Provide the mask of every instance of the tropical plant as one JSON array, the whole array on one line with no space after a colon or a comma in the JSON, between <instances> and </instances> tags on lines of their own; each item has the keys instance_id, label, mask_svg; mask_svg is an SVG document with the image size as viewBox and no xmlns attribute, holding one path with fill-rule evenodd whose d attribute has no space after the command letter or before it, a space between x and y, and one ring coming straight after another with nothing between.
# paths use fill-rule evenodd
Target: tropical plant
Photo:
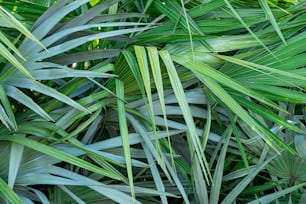
<instances>
[{"instance_id":1,"label":"tropical plant","mask_svg":"<svg viewBox=\"0 0 306 204\"><path fill-rule=\"evenodd\" d=\"M97 118L106 106L105 98L112 92L102 85L115 76L110 73L114 68L109 59L119 54L119 49L115 45L109 50L94 50L91 46L98 46L92 41L103 40L100 44L118 44L125 38L120 35L141 31L148 28L141 28L146 24L135 22L110 22L110 20L137 18L142 14L121 14L103 17L100 13L112 7L116 8L119 1L114 0L104 2L91 8L85 4L89 1L78 1L74 2L62 1L50 8L31 25L31 32L40 43L35 43L29 38L23 39L15 52L26 59L17 72L12 66L14 62L4 55L8 62L4 61L1 70L1 118L4 125L1 130L2 159L1 178L7 179L7 184L1 179L3 197L14 203L40 201L45 203L48 199L55 202L58 198L56 193L59 186L68 185L91 187L98 193L118 202L131 201L135 199L121 192L130 190L119 186L117 190L105 186L93 187L100 184L99 180L87 178L85 174L77 173L88 170L100 175L101 179L105 176L125 183L129 183L128 179L112 165L121 166L125 164L123 157L112 154L103 155L86 150L81 141L73 139ZM88 10L82 15L78 15L64 19L69 14L81 6L87 6ZM100 60L87 70L88 65L81 63L96 59ZM31 187L33 185L53 185L54 187L38 189ZM64 191L71 195L73 199L81 200L68 189L63 187ZM74 69L67 66L74 63L80 63L81 69ZM126 165L131 179L131 160ZM93 155L81 159L77 157L86 153ZM81 52L76 48L81 45L88 48ZM74 183L67 175L75 175L74 180L80 176ZM131 180L132 194L140 189L134 189ZM76 148L82 152L70 153ZM42 192L46 191L50 194L49 198ZM87 135L85 140L90 140L91 135ZM67 145L63 150L59 144ZM17 22L11 15L11 22ZM128 151L126 159L130 158ZM62 161L68 163L61 165ZM10 189L14 187L15 193Z\"/></svg>"},{"instance_id":2,"label":"tropical plant","mask_svg":"<svg viewBox=\"0 0 306 204\"><path fill-rule=\"evenodd\" d=\"M0 74L0 117L2 124L0 128L1 161L0 170L0 202L23 203L183 203L258 203L281 202L302 203L305 199L305 118L306 85L305 56L305 2L249 1L185 1L179 0L133 1L119 0L41 1L2 1L0 9L0 43L1 49ZM16 11L12 15L9 10Z\"/></svg>"}]
</instances>

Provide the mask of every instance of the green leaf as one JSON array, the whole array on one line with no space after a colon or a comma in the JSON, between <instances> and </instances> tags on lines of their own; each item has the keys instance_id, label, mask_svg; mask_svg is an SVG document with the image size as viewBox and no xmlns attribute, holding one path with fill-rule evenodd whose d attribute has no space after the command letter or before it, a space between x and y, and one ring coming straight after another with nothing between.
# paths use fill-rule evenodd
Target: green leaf
<instances>
[{"instance_id":1,"label":"green leaf","mask_svg":"<svg viewBox=\"0 0 306 204\"><path fill-rule=\"evenodd\" d=\"M43 15L36 21L38 21L33 29L33 35L35 35L38 40L39 40L43 39L56 24L61 21L63 17L64 17L68 14L82 5L88 2L90 0L80 0L76 2L74 1L67 5L64 5L69 1L65 0L64 0L59 3L54 5L52 10L51 9ZM23 46L28 47L30 43L29 41L28 41L23 44Z\"/></svg>"},{"instance_id":2,"label":"green leaf","mask_svg":"<svg viewBox=\"0 0 306 204\"><path fill-rule=\"evenodd\" d=\"M167 69L171 84L181 109L182 110L185 121L188 128L188 139L191 143L195 150L195 154L197 159L198 159L203 171L206 178L207 183L209 183L208 174L210 173L206 170L209 169L207 165L205 165L205 161L206 161L203 149L197 133L195 125L186 97L184 93L184 90L173 62L168 52L164 50L159 52L160 56L162 59Z\"/></svg>"},{"instance_id":3,"label":"green leaf","mask_svg":"<svg viewBox=\"0 0 306 204\"><path fill-rule=\"evenodd\" d=\"M249 174L244 178L233 188L229 194L228 193L222 202L222 204L224 204L231 203L235 201L237 197L245 188L255 177L258 173L264 169L266 165L274 159L277 155L276 155L269 158L265 161L261 163L257 164L256 168L253 171L252 169L250 174Z\"/></svg>"},{"instance_id":4,"label":"green leaf","mask_svg":"<svg viewBox=\"0 0 306 204\"><path fill-rule=\"evenodd\" d=\"M88 110L84 107L79 104L67 96L50 87L39 82L26 79L21 79L19 80L17 82L17 80L10 82L7 83L7 85L20 87L21 88L31 89L38 92L56 99L81 111L84 111L88 113Z\"/></svg>"},{"instance_id":5,"label":"green leaf","mask_svg":"<svg viewBox=\"0 0 306 204\"><path fill-rule=\"evenodd\" d=\"M8 86L6 87L7 93L7 95L24 105L35 112L39 115L47 120L52 121L54 121L43 109L28 96L18 89L12 86Z\"/></svg>"},{"instance_id":6,"label":"green leaf","mask_svg":"<svg viewBox=\"0 0 306 204\"><path fill-rule=\"evenodd\" d=\"M295 125L294 125L283 118L277 115L271 111L261 106L242 97L235 97L233 94L233 98L235 98L239 104L259 115L269 120L294 131L297 132L301 132L302 130Z\"/></svg>"},{"instance_id":7,"label":"green leaf","mask_svg":"<svg viewBox=\"0 0 306 204\"><path fill-rule=\"evenodd\" d=\"M1 136L0 140L5 141L9 141L20 144L35 150L56 158L60 160L77 166L88 170L117 180L121 180L123 178L121 178L116 175L111 174L107 171L79 158L76 157L64 152L48 146L30 139L16 135L14 136Z\"/></svg>"},{"instance_id":8,"label":"green leaf","mask_svg":"<svg viewBox=\"0 0 306 204\"><path fill-rule=\"evenodd\" d=\"M297 135L294 137L295 147L298 153L301 158L306 159L306 139L305 135Z\"/></svg>"},{"instance_id":9,"label":"green leaf","mask_svg":"<svg viewBox=\"0 0 306 204\"><path fill-rule=\"evenodd\" d=\"M86 24L92 19L97 16L104 11L111 8L113 6L117 4L121 0L108 0L104 1L102 2L104 3L98 4L84 12L83 11L83 15L80 15L75 18L62 27L61 30L63 30L70 27L74 27L78 25L81 25Z\"/></svg>"},{"instance_id":10,"label":"green leaf","mask_svg":"<svg viewBox=\"0 0 306 204\"><path fill-rule=\"evenodd\" d=\"M6 113L1 104L0 105L0 119L3 124L4 124L6 128L11 129L9 128L13 126L13 125L10 120Z\"/></svg>"},{"instance_id":11,"label":"green leaf","mask_svg":"<svg viewBox=\"0 0 306 204\"><path fill-rule=\"evenodd\" d=\"M146 159L148 160L149 165L154 181L158 191L163 192L165 192L165 187L163 183L163 181L160 174L155 162L150 151L149 150L145 145L143 145L144 151L146 155ZM167 203L167 199L165 195L160 195L162 203Z\"/></svg>"},{"instance_id":12,"label":"green leaf","mask_svg":"<svg viewBox=\"0 0 306 204\"><path fill-rule=\"evenodd\" d=\"M273 27L277 33L278 35L285 45L287 44L285 39L281 31L279 25L278 27L278 23L277 23L275 18L274 17L272 12L267 2L267 0L259 0L259 4L260 4L267 17L271 23Z\"/></svg>"},{"instance_id":13,"label":"green leaf","mask_svg":"<svg viewBox=\"0 0 306 204\"><path fill-rule=\"evenodd\" d=\"M134 28L124 29L112 31L105 32L89 35L88 35L70 40L68 40L58 45L56 45L50 48L49 47L47 51L40 52L38 55L34 55L32 59L31 57L29 60L40 60L52 57L54 56L70 50L88 42L95 41L93 40L99 39L103 39L111 37L118 36L125 34L137 32L146 30L149 28L142 27L140 28Z\"/></svg>"},{"instance_id":14,"label":"green leaf","mask_svg":"<svg viewBox=\"0 0 306 204\"><path fill-rule=\"evenodd\" d=\"M60 186L58 186L58 187L71 197L71 198L79 204L86 204L85 202L74 193L71 191L66 187L62 185Z\"/></svg>"},{"instance_id":15,"label":"green leaf","mask_svg":"<svg viewBox=\"0 0 306 204\"><path fill-rule=\"evenodd\" d=\"M224 134L225 138L222 139L225 140L223 146L222 146L220 154L218 158L217 164L214 171L213 180L210 195L210 203L214 204L218 204L221 190L222 179L224 171L224 168L227 150L232 132L234 131L230 125L225 131Z\"/></svg>"},{"instance_id":16,"label":"green leaf","mask_svg":"<svg viewBox=\"0 0 306 204\"><path fill-rule=\"evenodd\" d=\"M290 193L298 190L299 189L303 188L306 184L306 183L301 183L303 184L298 184L294 186L286 188L277 192L266 195L253 201L249 202L249 204L257 204L266 203L270 203L275 200Z\"/></svg>"},{"instance_id":17,"label":"green leaf","mask_svg":"<svg viewBox=\"0 0 306 204\"><path fill-rule=\"evenodd\" d=\"M229 114L230 118L230 120L233 131L234 136L235 136L238 148L241 155L241 157L245 166L245 167L250 174L249 160L248 162L248 160L245 149L241 142L241 140L242 136L239 134L238 129L236 124L235 126L235 121L233 119L234 116L230 115L232 114Z\"/></svg>"},{"instance_id":18,"label":"green leaf","mask_svg":"<svg viewBox=\"0 0 306 204\"><path fill-rule=\"evenodd\" d=\"M23 60L25 60L20 52L10 40L0 31L0 41L2 41L2 43L3 43L16 54Z\"/></svg>"},{"instance_id":19,"label":"green leaf","mask_svg":"<svg viewBox=\"0 0 306 204\"><path fill-rule=\"evenodd\" d=\"M154 116L154 112L152 98L151 82L149 68L148 64L147 55L144 47L138 46L134 46L135 52L139 67L144 87L146 92L146 96L143 96L146 104L148 101L148 108L147 108L149 115L149 119L151 123L152 129L155 134L155 143L158 154L162 154L161 146L160 145L157 134L156 133L156 129ZM164 163L164 161L162 160L158 162L160 163ZM164 157L160 157L161 160Z\"/></svg>"},{"instance_id":20,"label":"green leaf","mask_svg":"<svg viewBox=\"0 0 306 204\"><path fill-rule=\"evenodd\" d=\"M167 161L163 158L161 159L160 157L165 155L162 154L161 156L157 151L157 150L154 145L150 136L149 132L147 131L146 130L145 126L144 126L132 115L128 113L126 113L126 115L136 132L142 137L143 141L146 145L157 162L158 161ZM169 180L171 181L171 178L167 169L165 165L162 164L164 163L158 163L162 169Z\"/></svg>"},{"instance_id":21,"label":"green leaf","mask_svg":"<svg viewBox=\"0 0 306 204\"><path fill-rule=\"evenodd\" d=\"M136 82L138 86L143 97L144 99L145 97L145 90L141 75L139 66L134 55L129 51L123 51L123 53L124 57L130 68L136 80Z\"/></svg>"},{"instance_id":22,"label":"green leaf","mask_svg":"<svg viewBox=\"0 0 306 204\"><path fill-rule=\"evenodd\" d=\"M223 55L213 55L219 58L235 64L240 65L247 68L251 69L264 74L267 75L272 78L272 77L276 80L280 80L279 77L271 75L272 74L276 74L292 78L293 79L295 79L306 80L306 77L286 71L280 70L275 68L271 68L267 66L262 65L250 62L236 58ZM290 83L289 79L285 81L286 83L290 84Z\"/></svg>"},{"instance_id":23,"label":"green leaf","mask_svg":"<svg viewBox=\"0 0 306 204\"><path fill-rule=\"evenodd\" d=\"M0 176L0 195L1 195L5 198L10 202L16 204L22 204L24 203L18 196L8 185Z\"/></svg>"},{"instance_id":24,"label":"green leaf","mask_svg":"<svg viewBox=\"0 0 306 204\"><path fill-rule=\"evenodd\" d=\"M13 111L11 107L11 105L7 96L7 94L4 88L0 84L0 100L4 107L4 109L6 112L8 116L10 123L11 123L14 130L17 130L17 125Z\"/></svg>"},{"instance_id":25,"label":"green leaf","mask_svg":"<svg viewBox=\"0 0 306 204\"><path fill-rule=\"evenodd\" d=\"M78 185L82 185L86 186L91 189L106 197L107 197L118 203L132 203L139 204L141 203L137 201L125 193L120 190L122 189L116 189L116 185L107 185L93 179L76 173L56 166L53 166L49 168L49 173L52 174L58 175L62 178L67 178L74 181L78 182Z\"/></svg>"},{"instance_id":26,"label":"green leaf","mask_svg":"<svg viewBox=\"0 0 306 204\"><path fill-rule=\"evenodd\" d=\"M235 100L215 81L209 77L203 75L196 72L195 73L202 82L222 101L238 116L247 124L249 125L252 130L256 132L265 140L267 144L271 146L274 150L279 151L279 148L282 147L293 153L295 152L290 146L283 142L280 138L276 136L264 127L249 115L249 113L241 107L239 103Z\"/></svg>"},{"instance_id":27,"label":"green leaf","mask_svg":"<svg viewBox=\"0 0 306 204\"><path fill-rule=\"evenodd\" d=\"M4 57L6 59L17 69L30 79L35 80L34 78L20 62L8 51L4 45L0 42L0 55ZM1 76L0 81L3 81L2 77ZM14 69L12 66L10 69Z\"/></svg>"},{"instance_id":28,"label":"green leaf","mask_svg":"<svg viewBox=\"0 0 306 204\"><path fill-rule=\"evenodd\" d=\"M33 41L38 44L42 47L44 48L43 44L29 31L28 30L25 26L12 15L1 6L0 7L0 16L2 16L5 20L6 18L6 23L10 24L8 25L16 29L26 36L27 37Z\"/></svg>"},{"instance_id":29,"label":"green leaf","mask_svg":"<svg viewBox=\"0 0 306 204\"><path fill-rule=\"evenodd\" d=\"M224 0L227 5L234 15L241 23L245 28L256 40L259 44L263 47L273 56L277 59L278 59L268 47L260 40L257 36L249 27L244 21L233 7L228 0Z\"/></svg>"},{"instance_id":30,"label":"green leaf","mask_svg":"<svg viewBox=\"0 0 306 204\"><path fill-rule=\"evenodd\" d=\"M159 1L155 1L154 0L153 5L163 13L167 15L175 24L175 25L179 24L186 32L188 32L190 43L191 49L193 49L193 45L192 36L195 33L199 34L203 37L205 35L197 24L190 16L186 11L183 1L181 1L182 5L179 5L176 1L168 0L164 0L163 2ZM212 47L204 40L200 41L208 50L212 50Z\"/></svg>"},{"instance_id":31,"label":"green leaf","mask_svg":"<svg viewBox=\"0 0 306 204\"><path fill-rule=\"evenodd\" d=\"M117 99L118 111L119 124L122 141L122 142L124 153L126 163L126 167L128 175L129 183L131 190L132 197L135 198L134 181L133 183L134 176L133 178L132 164L131 159L130 144L129 140L128 127L127 125L125 105L123 101L120 99L124 99L124 86L123 82L117 79L116 80L116 93L118 97Z\"/></svg>"},{"instance_id":32,"label":"green leaf","mask_svg":"<svg viewBox=\"0 0 306 204\"><path fill-rule=\"evenodd\" d=\"M186 193L182 183L179 178L176 171L175 173L174 171L171 167L170 163L166 160L165 159L165 163L176 185L180 192L183 199L186 204L190 204L189 200Z\"/></svg>"},{"instance_id":33,"label":"green leaf","mask_svg":"<svg viewBox=\"0 0 306 204\"><path fill-rule=\"evenodd\" d=\"M212 1L205 1L196 6L192 7L189 11L189 15L194 18L202 16L211 12L216 11L219 9L220 9L226 5L227 4L223 1L225 0L216 0ZM229 2L233 2L235 0L229 0Z\"/></svg>"},{"instance_id":34,"label":"green leaf","mask_svg":"<svg viewBox=\"0 0 306 204\"><path fill-rule=\"evenodd\" d=\"M160 66L160 64L158 52L156 47L148 47L147 49L149 57L152 73L154 81L157 91L162 112L165 124L166 131L168 135L168 144L170 148L170 152L172 164L172 166L174 166L174 162L172 154L173 154L171 146L170 136L169 134L169 130L167 122L167 115L164 97L164 91L162 74ZM152 109L156 110L152 106ZM156 114L156 112L155 111L155 116Z\"/></svg>"},{"instance_id":35,"label":"green leaf","mask_svg":"<svg viewBox=\"0 0 306 204\"><path fill-rule=\"evenodd\" d=\"M234 89L240 92L258 100L272 107L278 109L282 109L272 101L262 95L251 89L241 84L228 76L217 70L216 70L200 61L195 61L190 58L186 59L182 59L181 56L177 55L178 56L173 56L174 61L178 62L192 71L196 71L199 74L207 76L232 89ZM205 84L205 81L202 82ZM205 69L202 68L205 67Z\"/></svg>"},{"instance_id":36,"label":"green leaf","mask_svg":"<svg viewBox=\"0 0 306 204\"><path fill-rule=\"evenodd\" d=\"M80 125L74 130L64 137L62 140L66 140L71 138L75 136L81 132L86 128L98 117L102 110L100 109L95 112L95 113L91 115L89 119L84 122Z\"/></svg>"},{"instance_id":37,"label":"green leaf","mask_svg":"<svg viewBox=\"0 0 306 204\"><path fill-rule=\"evenodd\" d=\"M22 159L24 148L24 146L23 145L15 144L17 143L12 143L11 146L10 157L8 179L8 185L13 189L15 182L20 166Z\"/></svg>"},{"instance_id":38,"label":"green leaf","mask_svg":"<svg viewBox=\"0 0 306 204\"><path fill-rule=\"evenodd\" d=\"M198 202L209 203L207 186L203 174L201 167L198 160L196 159L195 159L193 160L192 161L193 179L195 191L195 193L197 197Z\"/></svg>"}]
</instances>

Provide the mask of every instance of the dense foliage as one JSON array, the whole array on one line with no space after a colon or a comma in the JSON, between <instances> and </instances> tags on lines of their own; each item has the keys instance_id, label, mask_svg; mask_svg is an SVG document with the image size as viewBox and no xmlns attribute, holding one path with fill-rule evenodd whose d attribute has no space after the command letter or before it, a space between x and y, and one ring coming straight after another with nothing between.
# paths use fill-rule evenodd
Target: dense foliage
<instances>
[{"instance_id":1,"label":"dense foliage","mask_svg":"<svg viewBox=\"0 0 306 204\"><path fill-rule=\"evenodd\" d=\"M1 0L0 6L0 203L181 203L306 203L306 138L305 131L306 109L306 59L306 1L285 1L267 0L249 1L231 0L90 0L41 0L25 1Z\"/></svg>"}]
</instances>

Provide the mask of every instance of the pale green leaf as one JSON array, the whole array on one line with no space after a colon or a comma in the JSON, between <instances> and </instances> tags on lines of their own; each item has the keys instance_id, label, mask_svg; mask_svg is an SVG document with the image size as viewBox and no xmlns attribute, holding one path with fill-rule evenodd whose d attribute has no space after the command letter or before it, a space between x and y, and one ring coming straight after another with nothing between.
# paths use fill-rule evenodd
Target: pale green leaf
<instances>
[{"instance_id":1,"label":"pale green leaf","mask_svg":"<svg viewBox=\"0 0 306 204\"><path fill-rule=\"evenodd\" d=\"M159 52L160 55L163 61L166 66L172 87L184 116L185 121L188 128L188 132L189 132L188 136L191 143L195 150L196 158L198 159L205 176L207 182L209 183L208 174L207 170L205 170L209 168L205 164L205 155L202 153L204 152L201 145L196 129L193 119L186 97L184 93L184 89L183 88L177 72L174 65L172 60L168 52L164 50Z\"/></svg>"},{"instance_id":2,"label":"pale green leaf","mask_svg":"<svg viewBox=\"0 0 306 204\"><path fill-rule=\"evenodd\" d=\"M306 159L306 139L305 135L297 135L294 137L295 147L298 153L301 158Z\"/></svg>"},{"instance_id":3,"label":"pale green leaf","mask_svg":"<svg viewBox=\"0 0 306 204\"><path fill-rule=\"evenodd\" d=\"M33 149L61 160L72 164L80 167L97 173L117 180L121 180L123 178L121 178L116 175L111 174L103 169L96 166L90 163L79 158L73 156L64 152L48 146L44 144L37 142L33 140L15 135L16 136L4 136L0 138L3 141L9 141L17 143Z\"/></svg>"},{"instance_id":4,"label":"pale green leaf","mask_svg":"<svg viewBox=\"0 0 306 204\"><path fill-rule=\"evenodd\" d=\"M210 203L213 204L218 204L219 202L220 193L221 191L222 179L224 171L224 167L226 156L227 150L231 135L233 131L232 127L230 125L224 133L225 137L224 139L225 141L221 149L220 155L219 155L217 163L215 168L213 177L212 186L210 194Z\"/></svg>"},{"instance_id":5,"label":"pale green leaf","mask_svg":"<svg viewBox=\"0 0 306 204\"><path fill-rule=\"evenodd\" d=\"M7 95L24 105L41 116L47 120L54 121L43 109L28 96L18 89L13 86L8 86L6 87L7 93Z\"/></svg>"},{"instance_id":6,"label":"pale green leaf","mask_svg":"<svg viewBox=\"0 0 306 204\"><path fill-rule=\"evenodd\" d=\"M133 175L131 157L130 146L128 130L128 126L127 125L125 105L121 98L123 99L124 97L124 85L122 81L118 80L116 80L116 93L118 97L117 99L118 113L120 131L122 140L122 144L126 163L126 167L128 175L129 183L132 197L135 198L134 182L133 179L134 179Z\"/></svg>"},{"instance_id":7,"label":"pale green leaf","mask_svg":"<svg viewBox=\"0 0 306 204\"><path fill-rule=\"evenodd\" d=\"M8 180L8 184L13 190L15 182L20 166L22 159L24 148L24 146L19 144L13 143L12 142L11 147L9 165Z\"/></svg>"}]
</instances>

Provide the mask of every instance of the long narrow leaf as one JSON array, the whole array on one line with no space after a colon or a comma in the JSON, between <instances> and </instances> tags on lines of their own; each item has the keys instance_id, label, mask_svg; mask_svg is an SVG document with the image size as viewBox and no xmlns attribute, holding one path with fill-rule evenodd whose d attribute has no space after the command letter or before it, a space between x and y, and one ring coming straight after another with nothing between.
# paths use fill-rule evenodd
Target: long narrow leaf
<instances>
[{"instance_id":1,"label":"long narrow leaf","mask_svg":"<svg viewBox=\"0 0 306 204\"><path fill-rule=\"evenodd\" d=\"M0 31L0 42L1 42L5 45L16 54L23 60L25 60L20 52L10 40Z\"/></svg>"},{"instance_id":2,"label":"long narrow leaf","mask_svg":"<svg viewBox=\"0 0 306 204\"><path fill-rule=\"evenodd\" d=\"M171 58L168 52L166 51L160 51L159 53L163 61L166 66L170 80L172 86L175 94L178 100L178 102L183 113L184 118L187 125L189 134L189 138L192 143L195 150L196 156L197 160L198 159L203 171L206 178L207 183L209 183L208 175L209 173L205 170L209 168L205 164L205 157L203 153L204 152L201 145L196 129L190 109L188 105L184 91L177 72L176 71L175 67Z\"/></svg>"},{"instance_id":3,"label":"long narrow leaf","mask_svg":"<svg viewBox=\"0 0 306 204\"><path fill-rule=\"evenodd\" d=\"M11 67L11 69L17 68L15 69L17 69L21 72L26 76L33 80L34 80L34 78L22 64L8 51L4 45L0 42L0 55L2 56L10 62L14 67Z\"/></svg>"},{"instance_id":4,"label":"long narrow leaf","mask_svg":"<svg viewBox=\"0 0 306 204\"><path fill-rule=\"evenodd\" d=\"M35 112L39 115L48 120L53 121L54 121L43 109L28 96L18 89L13 86L8 86L6 87L7 93L7 95L13 98L17 101L24 105Z\"/></svg>"},{"instance_id":5,"label":"long narrow leaf","mask_svg":"<svg viewBox=\"0 0 306 204\"><path fill-rule=\"evenodd\" d=\"M256 200L250 202L247 204L255 204L270 203L275 200L281 197L286 195L287 194L297 190L304 187L306 184L306 183L301 183L303 184L298 184L294 186L286 188L286 189L273 193L266 195Z\"/></svg>"},{"instance_id":6,"label":"long narrow leaf","mask_svg":"<svg viewBox=\"0 0 306 204\"><path fill-rule=\"evenodd\" d=\"M13 27L19 31L27 37L33 41L38 44L42 47L44 47L42 43L37 39L33 33L32 33L19 21L12 15L1 6L0 7L0 15L6 19L8 19L8 21L7 22Z\"/></svg>"},{"instance_id":7,"label":"long narrow leaf","mask_svg":"<svg viewBox=\"0 0 306 204\"><path fill-rule=\"evenodd\" d=\"M160 192L165 192L165 187L164 185L161 177L157 167L153 158L150 151L149 150L146 146L147 145L143 145L144 151L146 155L146 157L150 166L150 168L154 181L155 184L157 188ZM165 204L169 203L168 202L167 199L165 195L160 195L162 203Z\"/></svg>"},{"instance_id":8,"label":"long narrow leaf","mask_svg":"<svg viewBox=\"0 0 306 204\"><path fill-rule=\"evenodd\" d=\"M82 37L74 39L64 42L59 45L57 45L48 49L48 51L44 51L40 53L39 54L39 55L32 59L30 60L39 60L48 58L64 52L70 50L83 44L97 39L103 39L115 36L141 31L148 29L146 28L132 28L128 29L125 29L112 31L99 33Z\"/></svg>"},{"instance_id":9,"label":"long narrow leaf","mask_svg":"<svg viewBox=\"0 0 306 204\"><path fill-rule=\"evenodd\" d=\"M158 153L162 155L162 152L160 144L156 133L156 129L154 115L153 102L152 97L151 82L149 70L147 55L144 47L138 46L134 46L136 56L139 66L140 71L146 94L147 99L143 99L148 102L148 106L147 110L151 124L155 137L155 145ZM161 164L165 161L161 160L160 162Z\"/></svg>"},{"instance_id":10,"label":"long narrow leaf","mask_svg":"<svg viewBox=\"0 0 306 204\"><path fill-rule=\"evenodd\" d=\"M10 120L6 113L1 104L0 105L0 119L1 121L5 126L6 127L9 129L11 128L9 127L13 127L13 125Z\"/></svg>"},{"instance_id":11,"label":"long narrow leaf","mask_svg":"<svg viewBox=\"0 0 306 204\"><path fill-rule=\"evenodd\" d=\"M117 175L113 175L106 171L90 163L79 158L73 156L64 152L48 146L30 139L22 137L16 135L14 136L4 136L0 138L0 140L5 141L9 141L17 143L33 149L61 160L83 168L97 173L117 180L121 180L123 178L118 177Z\"/></svg>"},{"instance_id":12,"label":"long narrow leaf","mask_svg":"<svg viewBox=\"0 0 306 204\"><path fill-rule=\"evenodd\" d=\"M213 204L218 204L221 190L222 179L224 170L224 166L226 157L227 150L230 139L231 133L232 135L233 130L231 126L229 126L225 134L225 141L221 149L221 150L217 163L213 177L213 182L210 195L210 203Z\"/></svg>"},{"instance_id":13,"label":"long narrow leaf","mask_svg":"<svg viewBox=\"0 0 306 204\"><path fill-rule=\"evenodd\" d=\"M213 55L221 59L243 66L261 73L268 74L272 73L273 74L278 74L283 76L290 77L294 79L306 80L306 77L300 75L285 71L258 64L251 62L250 62L236 58L223 55ZM275 76L268 75L271 77L275 78L276 79L280 79ZM291 83L287 81L286 81L284 82ZM262 72L263 71L265 72Z\"/></svg>"},{"instance_id":14,"label":"long narrow leaf","mask_svg":"<svg viewBox=\"0 0 306 204\"><path fill-rule=\"evenodd\" d=\"M151 152L154 158L158 161L165 161L165 159L161 159L160 157L163 156L158 153L153 143L153 142L145 128L145 127L142 126L139 121L135 119L132 115L127 113L126 115L129 120L138 134L142 137L143 141ZM160 166L169 180L171 181L172 180L166 167L164 164L165 163L159 163Z\"/></svg>"},{"instance_id":15,"label":"long narrow leaf","mask_svg":"<svg viewBox=\"0 0 306 204\"><path fill-rule=\"evenodd\" d=\"M164 91L162 75L160 66L159 57L158 53L157 48L153 47L148 47L147 49L151 66L152 73L157 91L162 112L165 123L166 131L168 135L169 133L169 129L167 123L167 116L165 102L164 97ZM172 155L172 150L171 145L170 136L168 136L168 143L170 148L170 152L172 164L173 168L174 166L174 161ZM156 114L156 110L157 109L151 108L154 109L155 114Z\"/></svg>"},{"instance_id":16,"label":"long narrow leaf","mask_svg":"<svg viewBox=\"0 0 306 204\"><path fill-rule=\"evenodd\" d=\"M194 61L190 58L186 59L182 59L181 56L173 56L173 59L177 62L188 68L193 71L194 70L197 72L202 73L202 74L210 77L222 84L250 96L251 97L255 98L260 101L267 104L268 105L277 109L282 109L272 101L253 90L243 85L226 75L199 61ZM202 68L205 67L205 69Z\"/></svg>"},{"instance_id":17,"label":"long narrow leaf","mask_svg":"<svg viewBox=\"0 0 306 204\"><path fill-rule=\"evenodd\" d=\"M132 166L131 157L130 146L128 130L126 116L125 111L126 113L124 102L120 99L124 99L124 85L122 81L118 80L116 80L116 93L118 97L117 100L118 108L118 112L119 124L122 141L122 142L124 153L126 164L127 171L128 175L129 183L131 190L132 197L135 198L135 194L133 177Z\"/></svg>"},{"instance_id":18,"label":"long narrow leaf","mask_svg":"<svg viewBox=\"0 0 306 204\"><path fill-rule=\"evenodd\" d=\"M13 189L15 182L19 169L22 159L24 148L24 147L25 146L21 145L15 143L12 143L11 145L10 158L9 168L8 181L8 185Z\"/></svg>"},{"instance_id":19,"label":"long narrow leaf","mask_svg":"<svg viewBox=\"0 0 306 204\"><path fill-rule=\"evenodd\" d=\"M3 87L4 86L0 86L0 100L4 108L11 123L12 125L13 123L13 127L16 131L17 129L17 125L13 111L11 105L7 96L8 95Z\"/></svg>"},{"instance_id":20,"label":"long narrow leaf","mask_svg":"<svg viewBox=\"0 0 306 204\"><path fill-rule=\"evenodd\" d=\"M278 35L285 45L287 44L285 39L281 31L279 25L278 27L278 23L277 23L275 18L267 2L267 0L259 0L259 4L260 4L263 10L266 14L267 17L271 23L273 27L277 33Z\"/></svg>"},{"instance_id":21,"label":"long narrow leaf","mask_svg":"<svg viewBox=\"0 0 306 204\"><path fill-rule=\"evenodd\" d=\"M245 188L255 177L258 173L264 169L266 165L274 159L277 155L276 155L269 158L265 161L257 165L255 169L243 179L240 181L224 199L222 202L222 204L224 204L231 203L235 201L237 197Z\"/></svg>"},{"instance_id":22,"label":"long narrow leaf","mask_svg":"<svg viewBox=\"0 0 306 204\"><path fill-rule=\"evenodd\" d=\"M18 196L8 185L0 176L0 195L1 195L9 201L9 202L19 204L23 204L23 202Z\"/></svg>"},{"instance_id":23,"label":"long narrow leaf","mask_svg":"<svg viewBox=\"0 0 306 204\"><path fill-rule=\"evenodd\" d=\"M87 112L89 111L84 107L79 104L67 96L50 87L43 84L39 82L35 82L31 80L23 79L22 81L18 81L16 80L11 82L7 82L7 85L16 86L22 88L31 89L46 95L50 96L59 100L66 104L71 106L79 110Z\"/></svg>"},{"instance_id":24,"label":"long narrow leaf","mask_svg":"<svg viewBox=\"0 0 306 204\"><path fill-rule=\"evenodd\" d=\"M139 204L141 203L137 201L125 193L121 192L121 191L104 184L95 180L76 173L67 170L56 166L52 166L49 170L51 174L59 175L62 177L67 178L78 181L84 185L104 196L105 196L119 203L132 203Z\"/></svg>"},{"instance_id":25,"label":"long narrow leaf","mask_svg":"<svg viewBox=\"0 0 306 204\"><path fill-rule=\"evenodd\" d=\"M301 158L306 159L306 139L305 135L297 135L294 137L295 147L298 153Z\"/></svg>"},{"instance_id":26,"label":"long narrow leaf","mask_svg":"<svg viewBox=\"0 0 306 204\"><path fill-rule=\"evenodd\" d=\"M220 85L210 78L203 75L200 75L196 73L196 74L201 81L213 92L214 92L221 101L226 101L226 105L236 114L251 127L252 130L260 134L260 135L267 143L268 144L277 151L279 151L279 147L281 146L285 148L290 152L294 152L294 150L286 144L279 138L273 134L268 130L267 130L251 117L237 102L237 101L232 98Z\"/></svg>"},{"instance_id":27,"label":"long narrow leaf","mask_svg":"<svg viewBox=\"0 0 306 204\"><path fill-rule=\"evenodd\" d=\"M83 200L79 198L76 194L71 191L66 187L62 185L59 185L61 186L57 186L66 193L74 200L79 204L86 204Z\"/></svg>"},{"instance_id":28,"label":"long narrow leaf","mask_svg":"<svg viewBox=\"0 0 306 204\"><path fill-rule=\"evenodd\" d=\"M258 37L249 27L244 21L233 7L228 0L224 0L227 5L234 15L241 23L245 28L256 40L259 44L263 47L273 56L277 59L278 59L268 47L261 41Z\"/></svg>"}]
</instances>

